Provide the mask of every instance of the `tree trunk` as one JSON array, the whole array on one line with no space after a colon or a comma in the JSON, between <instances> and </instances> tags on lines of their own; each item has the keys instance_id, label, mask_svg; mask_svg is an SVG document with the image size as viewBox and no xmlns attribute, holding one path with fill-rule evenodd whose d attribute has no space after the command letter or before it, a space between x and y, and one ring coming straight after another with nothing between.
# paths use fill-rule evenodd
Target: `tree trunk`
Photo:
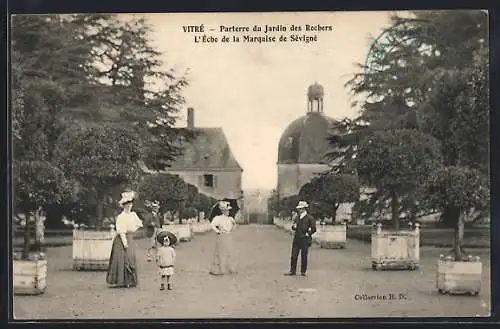
<instances>
[{"instance_id":1,"label":"tree trunk","mask_svg":"<svg viewBox=\"0 0 500 329\"><path fill-rule=\"evenodd\" d=\"M337 211L340 205L339 203L335 203L333 212L332 213L332 225L335 225L336 221L337 213Z\"/></svg>"},{"instance_id":2,"label":"tree trunk","mask_svg":"<svg viewBox=\"0 0 500 329\"><path fill-rule=\"evenodd\" d=\"M462 246L463 246L464 228L464 223L463 216L461 216L459 212L456 220L455 235L454 251L455 255L455 261L462 261L463 257Z\"/></svg>"},{"instance_id":3,"label":"tree trunk","mask_svg":"<svg viewBox=\"0 0 500 329\"><path fill-rule=\"evenodd\" d=\"M42 219L43 214L41 209L39 209L35 214L34 220L35 238L34 250L38 252L42 252L43 250L44 229L43 224L44 226Z\"/></svg>"},{"instance_id":4,"label":"tree trunk","mask_svg":"<svg viewBox=\"0 0 500 329\"><path fill-rule=\"evenodd\" d=\"M23 246L22 259L28 259L29 255L31 239L31 225L30 225L32 213L30 212L29 211L26 215L26 224L24 228L24 241Z\"/></svg>"},{"instance_id":5,"label":"tree trunk","mask_svg":"<svg viewBox=\"0 0 500 329\"><path fill-rule=\"evenodd\" d=\"M399 230L399 204L397 194L394 192L396 191L391 191L391 214L393 227L395 230Z\"/></svg>"},{"instance_id":6,"label":"tree trunk","mask_svg":"<svg viewBox=\"0 0 500 329\"><path fill-rule=\"evenodd\" d=\"M96 211L96 216L95 220L94 225L97 229L101 229L102 227L103 219L104 207L105 199L105 195L97 192L96 197L97 202Z\"/></svg>"},{"instance_id":7,"label":"tree trunk","mask_svg":"<svg viewBox=\"0 0 500 329\"><path fill-rule=\"evenodd\" d=\"M185 202L183 201L181 201L179 205L178 214L179 212L179 224L182 224L182 216L184 212L185 206Z\"/></svg>"}]
</instances>

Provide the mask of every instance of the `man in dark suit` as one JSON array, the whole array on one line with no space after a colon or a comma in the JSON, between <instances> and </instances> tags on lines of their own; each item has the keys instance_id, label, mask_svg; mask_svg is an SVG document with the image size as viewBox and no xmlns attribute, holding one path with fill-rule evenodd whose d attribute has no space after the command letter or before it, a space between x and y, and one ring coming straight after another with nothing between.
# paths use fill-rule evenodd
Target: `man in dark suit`
<instances>
[{"instance_id":1,"label":"man in dark suit","mask_svg":"<svg viewBox=\"0 0 500 329\"><path fill-rule=\"evenodd\" d=\"M308 263L308 250L312 240L312 236L316 231L316 223L314 218L307 213L308 204L304 201L300 201L296 207L298 214L298 216L292 227L295 232L292 245L290 271L284 275L296 275L297 262L299 253L301 254L301 275L305 277Z\"/></svg>"}]
</instances>

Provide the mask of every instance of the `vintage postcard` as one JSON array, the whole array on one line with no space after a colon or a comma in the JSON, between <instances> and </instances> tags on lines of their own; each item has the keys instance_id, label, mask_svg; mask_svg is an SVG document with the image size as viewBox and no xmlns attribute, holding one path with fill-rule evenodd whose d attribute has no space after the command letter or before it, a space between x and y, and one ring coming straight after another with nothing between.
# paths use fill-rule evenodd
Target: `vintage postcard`
<instances>
[{"instance_id":1,"label":"vintage postcard","mask_svg":"<svg viewBox=\"0 0 500 329\"><path fill-rule=\"evenodd\" d=\"M63 319L282 319L293 318L490 317L491 299L489 144L489 22L486 10L430 10L426 11L366 11L226 13L80 14L15 15L11 16L12 201L12 311L14 320Z\"/></svg>"}]
</instances>

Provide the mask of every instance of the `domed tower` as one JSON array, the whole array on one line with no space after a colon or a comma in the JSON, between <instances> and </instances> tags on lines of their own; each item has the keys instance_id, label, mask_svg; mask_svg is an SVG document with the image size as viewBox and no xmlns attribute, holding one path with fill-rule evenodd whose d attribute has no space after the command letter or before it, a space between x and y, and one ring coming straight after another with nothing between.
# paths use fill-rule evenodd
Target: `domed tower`
<instances>
[{"instance_id":1,"label":"domed tower","mask_svg":"<svg viewBox=\"0 0 500 329\"><path fill-rule=\"evenodd\" d=\"M289 124L280 138L278 149L278 184L277 189L280 198L298 194L302 186L311 180L315 174L328 169L328 161L325 156L330 148L327 138L332 132L333 124L337 121L324 115L323 111L324 107L323 99L324 95L324 88L315 82L313 85L309 86L307 94L307 111L305 115L298 118Z\"/></svg>"}]
</instances>

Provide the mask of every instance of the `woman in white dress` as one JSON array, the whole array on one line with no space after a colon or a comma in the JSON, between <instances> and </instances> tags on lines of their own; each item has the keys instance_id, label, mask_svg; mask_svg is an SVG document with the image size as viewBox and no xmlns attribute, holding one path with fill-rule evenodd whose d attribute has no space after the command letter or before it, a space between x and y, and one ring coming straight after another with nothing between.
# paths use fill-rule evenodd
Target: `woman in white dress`
<instances>
[{"instance_id":1,"label":"woman in white dress","mask_svg":"<svg viewBox=\"0 0 500 329\"><path fill-rule=\"evenodd\" d=\"M234 251L232 237L232 233L237 225L234 219L228 215L231 207L228 201L220 201L218 205L222 214L214 217L211 223L212 229L217 233L215 250L213 262L209 272L212 275L222 275L236 273L237 269L236 263L234 257Z\"/></svg>"},{"instance_id":2,"label":"woman in white dress","mask_svg":"<svg viewBox=\"0 0 500 329\"><path fill-rule=\"evenodd\" d=\"M115 226L117 234L114 239L111 252L106 281L110 287L133 287L137 286L138 282L136 263L136 256L135 245L133 237L135 232L143 225L136 213L132 211L133 202L135 199L135 192L124 192L119 203L123 207L123 211L117 216Z\"/></svg>"}]
</instances>

